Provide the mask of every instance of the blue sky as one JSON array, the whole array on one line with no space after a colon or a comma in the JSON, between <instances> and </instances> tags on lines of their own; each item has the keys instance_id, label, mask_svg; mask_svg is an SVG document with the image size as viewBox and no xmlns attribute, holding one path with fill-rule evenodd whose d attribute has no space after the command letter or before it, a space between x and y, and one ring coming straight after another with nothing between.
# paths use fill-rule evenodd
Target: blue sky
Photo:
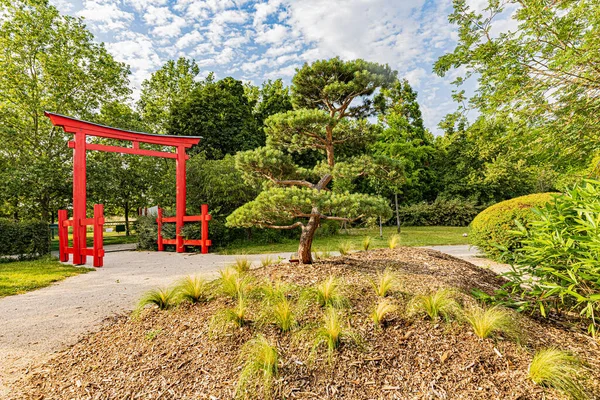
<instances>
[{"instance_id":1,"label":"blue sky","mask_svg":"<svg viewBox=\"0 0 600 400\"><path fill-rule=\"evenodd\" d=\"M446 21L451 9L451 0L138 0L51 0L62 13L84 17L87 25L98 41L103 41L115 58L130 65L132 71L131 82L134 92L134 97L138 96L141 82L168 60L183 56L195 59L199 65L203 76L214 70L218 78L229 76L259 84L268 79L283 78L288 84L296 69L305 62L336 56L346 59L360 58L388 64L399 72L399 76L407 78L418 92L426 126L438 134L437 125L444 115L455 110L457 105L451 99L452 82L456 71L441 79L432 73L432 66L437 57L453 49L457 38L456 28ZM475 6L481 5L483 0L469 0Z\"/></svg>"}]
</instances>

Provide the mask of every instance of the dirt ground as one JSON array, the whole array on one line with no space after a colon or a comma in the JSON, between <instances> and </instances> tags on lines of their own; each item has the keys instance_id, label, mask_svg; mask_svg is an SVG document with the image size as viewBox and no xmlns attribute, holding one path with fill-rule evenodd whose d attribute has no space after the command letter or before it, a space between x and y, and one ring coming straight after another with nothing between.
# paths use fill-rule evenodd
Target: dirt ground
<instances>
[{"instance_id":1,"label":"dirt ground","mask_svg":"<svg viewBox=\"0 0 600 400\"><path fill-rule=\"evenodd\" d=\"M271 325L257 323L262 306L259 298L251 301L247 326L230 330L216 336L209 334L210 319L220 310L233 304L232 300L219 296L208 303L194 306L185 305L166 311L147 309L137 319L126 316L114 317L97 332L83 337L77 344L57 354L47 362L34 365L16 385L9 399L229 399L234 397L242 363L239 358L240 346L260 332L276 345L280 354L279 375L273 386L275 398L304 399L562 399L560 393L535 385L527 379L527 369L535 350L554 346L575 353L586 363L590 372L582 379L592 399L600 393L600 345L577 326L563 320L539 320L523 315L515 316L523 334L519 342L500 336L483 340L477 338L467 324L456 321L434 323L418 317L409 317L402 311L412 295L427 293L442 287L459 290L458 299L466 305L474 302L468 294L474 287L490 293L504 282L493 272L432 250L408 248L377 250L336 257L307 266L285 264L252 270L257 281L278 280L303 287L311 286L333 275L342 279L350 305L343 312L347 325L359 340L345 341L330 361L323 350L312 351L314 332L324 313L315 304L297 316L301 329L282 335ZM387 267L398 275L402 285L389 296L400 308L387 321L383 329L375 329L369 317L377 299L368 280ZM265 398L264 393L255 397Z\"/></svg>"}]
</instances>

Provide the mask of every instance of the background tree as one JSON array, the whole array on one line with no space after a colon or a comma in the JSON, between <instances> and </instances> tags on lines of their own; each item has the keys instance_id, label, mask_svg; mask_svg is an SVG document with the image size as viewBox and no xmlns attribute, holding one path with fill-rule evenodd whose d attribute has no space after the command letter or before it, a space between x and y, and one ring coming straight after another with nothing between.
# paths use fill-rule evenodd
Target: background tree
<instances>
[{"instance_id":1,"label":"background tree","mask_svg":"<svg viewBox=\"0 0 600 400\"><path fill-rule=\"evenodd\" d=\"M5 212L15 217L33 217L51 220L53 210L70 204L71 170L71 151L66 145L68 138L61 129L53 127L43 114L44 110L90 119L91 115L105 103L128 95L128 67L115 61L102 44L94 43L92 35L85 27L81 19L60 15L55 7L42 0L0 0L0 77L0 156L9 167L3 171L2 178L5 195Z\"/></svg>"},{"instance_id":2,"label":"background tree","mask_svg":"<svg viewBox=\"0 0 600 400\"><path fill-rule=\"evenodd\" d=\"M477 108L485 115L504 122L508 131L519 144L518 149L521 155L534 159L533 164L547 163L560 173L586 167L600 147L597 133L600 125L597 115L600 105L600 70L597 56L600 52L600 3L596 0L563 1L547 0L533 1L511 0L502 1L488 0L486 9L481 12L470 9L465 0L454 0L454 11L448 19L459 27L459 41L454 51L443 56L435 63L434 71L443 76L452 68L465 68L466 74L455 81L459 85L470 77L477 77L478 87L468 106ZM510 32L499 32L508 13L518 22L518 28ZM464 90L455 94L458 100L464 100Z\"/></svg>"},{"instance_id":3,"label":"background tree","mask_svg":"<svg viewBox=\"0 0 600 400\"><path fill-rule=\"evenodd\" d=\"M185 101L190 94L199 84L196 79L199 73L199 68L194 61L181 57L176 61L170 60L143 82L140 98L138 102L138 108L141 116L150 132L155 133L166 133L171 110L174 104L178 102Z\"/></svg>"},{"instance_id":4,"label":"background tree","mask_svg":"<svg viewBox=\"0 0 600 400\"><path fill-rule=\"evenodd\" d=\"M336 159L335 148L344 144L370 142L375 139L375 128L364 118L373 111L371 96L378 88L387 87L394 81L396 74L389 67L360 60L346 61L336 58L303 65L292 79L292 96L295 110L271 116L266 122L267 147L239 153L236 158L237 167L244 173L247 182L263 181L265 189L256 199L235 210L227 219L227 225L246 227L254 226L278 229L301 229L298 257L302 263L312 263L311 245L316 230L322 220L352 221L360 218L371 219L381 216L389 218L391 211L385 199L369 195L344 191L344 185L336 185L335 177L340 176L341 180L350 180L343 172L370 169L372 164L365 161L365 155L340 161ZM291 156L280 149L300 154L310 149L317 149L324 154L326 160L311 169L295 166ZM332 182L333 191L328 188Z\"/></svg>"},{"instance_id":5,"label":"background tree","mask_svg":"<svg viewBox=\"0 0 600 400\"><path fill-rule=\"evenodd\" d=\"M251 105L246 96L243 83L230 77L218 81L214 81L211 74L204 82L193 90L187 98L176 104L172 107L168 133L176 135L203 136L202 145L197 151L205 152L207 159L221 159L227 154L234 154L238 151L252 149L264 144L264 134L257 124L253 116Z\"/></svg>"}]
</instances>

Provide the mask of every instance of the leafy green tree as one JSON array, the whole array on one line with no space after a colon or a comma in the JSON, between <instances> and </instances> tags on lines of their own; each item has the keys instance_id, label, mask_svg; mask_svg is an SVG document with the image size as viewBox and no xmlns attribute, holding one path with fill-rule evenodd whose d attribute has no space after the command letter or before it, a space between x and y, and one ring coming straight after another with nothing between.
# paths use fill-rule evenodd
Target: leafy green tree
<instances>
[{"instance_id":1,"label":"leafy green tree","mask_svg":"<svg viewBox=\"0 0 600 400\"><path fill-rule=\"evenodd\" d=\"M265 188L255 199L239 208L228 217L227 224L231 226L272 228L277 229L301 229L298 256L302 263L312 263L311 247L315 232L322 220L353 221L359 219L390 218L391 212L385 199L369 195L351 192L347 190L354 177L371 172L375 165L366 155L340 160L336 160L336 148L345 144L360 145L365 142L372 142L376 136L376 126L371 125L365 117L373 111L372 96L377 89L388 87L396 78L396 73L386 66L360 60L346 61L336 58L303 65L293 78L292 95L295 110L270 116L266 121L267 146L254 150L239 153L236 157L236 165L243 173L247 182L262 182ZM301 154L311 149L317 149L324 154L326 160L312 168L303 168L296 165L289 153Z\"/></svg>"},{"instance_id":2,"label":"leafy green tree","mask_svg":"<svg viewBox=\"0 0 600 400\"><path fill-rule=\"evenodd\" d=\"M203 137L202 146L196 150L205 152L207 159L221 159L227 154L234 154L239 151L252 149L264 144L264 133L258 127L252 113L252 108L245 94L243 83L230 77L215 82L210 75L207 80L193 90L187 98L173 106L168 131L171 134Z\"/></svg>"},{"instance_id":3,"label":"leafy green tree","mask_svg":"<svg viewBox=\"0 0 600 400\"><path fill-rule=\"evenodd\" d=\"M142 117L150 132L155 133L166 133L171 109L175 103L186 100L190 93L200 84L195 80L200 71L195 61L181 57L176 61L170 60L158 70L142 83L142 90L138 104L138 108Z\"/></svg>"},{"instance_id":4,"label":"leafy green tree","mask_svg":"<svg viewBox=\"0 0 600 400\"><path fill-rule=\"evenodd\" d=\"M53 211L70 203L71 150L65 145L69 137L63 133L61 128L54 128L43 114L44 110L88 119L105 103L128 95L128 67L115 61L102 44L97 44L81 19L60 15L57 9L44 0L0 0L0 108L0 142L2 150L0 154L8 168L2 171L5 212L15 217L35 217L50 221Z\"/></svg>"},{"instance_id":5,"label":"leafy green tree","mask_svg":"<svg viewBox=\"0 0 600 400\"><path fill-rule=\"evenodd\" d=\"M504 122L512 135L518 140L520 154L534 158L536 164L549 163L560 171L585 167L600 147L597 133L600 126L596 111L600 108L600 70L597 59L600 49L600 3L596 0L561 1L549 0L508 0L504 1L488 0L486 9L480 12L471 9L465 0L454 0L454 11L448 19L459 28L459 41L454 51L443 56L435 63L434 71L442 76L452 69L464 68L466 73L455 81L459 86L472 76L478 79L478 89L467 107L477 107L483 114ZM504 20L510 13L519 26L514 31L499 32L505 24ZM455 94L458 101L465 101L465 91L460 91Z\"/></svg>"},{"instance_id":6,"label":"leafy green tree","mask_svg":"<svg viewBox=\"0 0 600 400\"><path fill-rule=\"evenodd\" d=\"M261 88L258 91L257 103L255 109L255 115L259 127L263 127L268 117L275 114L292 110L291 96L289 92L289 88L284 85L281 79L278 79L274 81L269 80L263 83Z\"/></svg>"}]
</instances>

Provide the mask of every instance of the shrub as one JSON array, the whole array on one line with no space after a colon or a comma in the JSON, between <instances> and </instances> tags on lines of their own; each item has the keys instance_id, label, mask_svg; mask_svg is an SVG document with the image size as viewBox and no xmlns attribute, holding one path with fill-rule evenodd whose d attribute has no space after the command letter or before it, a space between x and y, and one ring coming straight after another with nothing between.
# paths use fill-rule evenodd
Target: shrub
<instances>
[{"instance_id":1,"label":"shrub","mask_svg":"<svg viewBox=\"0 0 600 400\"><path fill-rule=\"evenodd\" d=\"M259 335L242 346L240 354L240 359L244 365L242 369L238 383L236 397L243 397L248 394L253 398L271 398L273 380L278 376L279 353L276 347L269 342L263 335ZM253 392L258 388L257 393Z\"/></svg>"},{"instance_id":2,"label":"shrub","mask_svg":"<svg viewBox=\"0 0 600 400\"><path fill-rule=\"evenodd\" d=\"M600 182L587 180L534 212L535 218L531 219L528 225L519 227L522 246L516 253L512 273L507 275L511 281L509 287L513 293L518 293L527 303L528 308L537 308L544 317L550 307L555 307L557 311L564 310L576 311L589 321L588 329L592 336L596 334L600 312L600 270L598 266L598 257L600 246Z\"/></svg>"},{"instance_id":3,"label":"shrub","mask_svg":"<svg viewBox=\"0 0 600 400\"><path fill-rule=\"evenodd\" d=\"M0 219L0 258L4 257L14 261L11 256L16 256L20 259L30 259L46 255L50 253L50 242L49 227L47 223L42 221L15 221L8 219Z\"/></svg>"},{"instance_id":4,"label":"shrub","mask_svg":"<svg viewBox=\"0 0 600 400\"><path fill-rule=\"evenodd\" d=\"M385 297L389 290L393 289L397 282L395 275L388 269L384 269L383 273L377 273L377 278L370 281L378 297Z\"/></svg>"},{"instance_id":5,"label":"shrub","mask_svg":"<svg viewBox=\"0 0 600 400\"><path fill-rule=\"evenodd\" d=\"M399 216L403 225L408 226L466 226L473 220L480 210L473 202L457 199L445 200L447 199L437 199L432 203L419 203L399 208Z\"/></svg>"},{"instance_id":6,"label":"shrub","mask_svg":"<svg viewBox=\"0 0 600 400\"><path fill-rule=\"evenodd\" d=\"M472 327L475 334L480 338L484 339L489 337L493 334L502 333L509 337L518 338L518 330L516 322L510 312L497 306L485 309L477 306L474 306L467 310L464 315L465 319Z\"/></svg>"},{"instance_id":7,"label":"shrub","mask_svg":"<svg viewBox=\"0 0 600 400\"><path fill-rule=\"evenodd\" d=\"M433 321L437 321L441 317L447 320L454 314L458 312L459 307L454 298L453 292L447 289L442 289L427 295L417 295L410 300L407 306L408 315L425 314Z\"/></svg>"},{"instance_id":8,"label":"shrub","mask_svg":"<svg viewBox=\"0 0 600 400\"><path fill-rule=\"evenodd\" d=\"M387 299L381 299L377 304L374 310L371 315L371 318L377 327L381 325L387 315L397 310L398 307L389 300Z\"/></svg>"},{"instance_id":9,"label":"shrub","mask_svg":"<svg viewBox=\"0 0 600 400\"><path fill-rule=\"evenodd\" d=\"M498 260L510 261L510 253L516 250L520 245L518 235L513 232L517 229L515 220L525 226L529 226L530 221L534 215L532 211L532 207L540 207L552 201L555 196L555 193L540 193L519 197L501 202L489 207L476 216L471 225L470 242L479 248L490 258ZM508 257L503 259L503 254Z\"/></svg>"},{"instance_id":10,"label":"shrub","mask_svg":"<svg viewBox=\"0 0 600 400\"><path fill-rule=\"evenodd\" d=\"M573 399L586 399L587 397L581 385L578 380L578 376L582 375L584 371L577 357L572 355L567 352L555 349L545 349L537 352L534 357L529 367L528 377L536 384L553 388L563 392Z\"/></svg>"},{"instance_id":11,"label":"shrub","mask_svg":"<svg viewBox=\"0 0 600 400\"><path fill-rule=\"evenodd\" d=\"M194 304L207 301L210 296L210 290L211 288L207 281L201 278L188 276L180 281L176 289L182 301L186 301Z\"/></svg>"},{"instance_id":12,"label":"shrub","mask_svg":"<svg viewBox=\"0 0 600 400\"><path fill-rule=\"evenodd\" d=\"M157 250L157 240L158 236L157 229L156 216L139 216L137 220L134 223L134 228L137 233L137 248L140 250Z\"/></svg>"},{"instance_id":13,"label":"shrub","mask_svg":"<svg viewBox=\"0 0 600 400\"><path fill-rule=\"evenodd\" d=\"M175 288L160 288L151 290L144 294L138 304L137 309L138 311L142 309L148 305L156 305L159 309L163 310L168 309L172 307L176 304L176 298L178 293Z\"/></svg>"}]
</instances>

